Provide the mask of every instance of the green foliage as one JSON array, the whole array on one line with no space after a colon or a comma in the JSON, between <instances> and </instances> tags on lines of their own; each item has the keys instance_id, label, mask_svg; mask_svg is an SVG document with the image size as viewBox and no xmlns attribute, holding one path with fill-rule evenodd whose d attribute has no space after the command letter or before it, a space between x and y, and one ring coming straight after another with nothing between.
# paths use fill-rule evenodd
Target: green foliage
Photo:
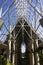
<instances>
[{"instance_id":1,"label":"green foliage","mask_svg":"<svg viewBox=\"0 0 43 65\"><path fill-rule=\"evenodd\" d=\"M40 61L40 65L43 65L43 51L41 49L39 52Z\"/></svg>"},{"instance_id":2,"label":"green foliage","mask_svg":"<svg viewBox=\"0 0 43 65\"><path fill-rule=\"evenodd\" d=\"M11 62L7 62L6 56L4 55L0 55L0 65L12 65L12 63Z\"/></svg>"},{"instance_id":3,"label":"green foliage","mask_svg":"<svg viewBox=\"0 0 43 65\"><path fill-rule=\"evenodd\" d=\"M6 57L4 55L0 55L0 65L6 65Z\"/></svg>"},{"instance_id":4,"label":"green foliage","mask_svg":"<svg viewBox=\"0 0 43 65\"><path fill-rule=\"evenodd\" d=\"M41 54L40 57L40 65L43 65L43 56Z\"/></svg>"},{"instance_id":5,"label":"green foliage","mask_svg":"<svg viewBox=\"0 0 43 65\"><path fill-rule=\"evenodd\" d=\"M12 63L11 62L7 62L7 64L5 65L12 65Z\"/></svg>"}]
</instances>

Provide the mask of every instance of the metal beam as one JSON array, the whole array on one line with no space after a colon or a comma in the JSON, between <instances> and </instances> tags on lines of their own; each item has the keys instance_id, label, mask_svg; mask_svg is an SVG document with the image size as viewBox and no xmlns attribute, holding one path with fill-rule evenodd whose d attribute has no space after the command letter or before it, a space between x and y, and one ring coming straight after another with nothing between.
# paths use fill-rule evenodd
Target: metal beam
<instances>
[{"instance_id":1,"label":"metal beam","mask_svg":"<svg viewBox=\"0 0 43 65\"><path fill-rule=\"evenodd\" d=\"M32 39L32 38L26 30L24 27L24 29L30 39Z\"/></svg>"},{"instance_id":2,"label":"metal beam","mask_svg":"<svg viewBox=\"0 0 43 65\"><path fill-rule=\"evenodd\" d=\"M22 27L21 27L17 34L16 33L15 40L17 38L20 32Z\"/></svg>"},{"instance_id":3,"label":"metal beam","mask_svg":"<svg viewBox=\"0 0 43 65\"><path fill-rule=\"evenodd\" d=\"M41 11L36 7L35 6L34 4L29 2L29 0L28 0L28 4L29 3L31 7L33 7L36 12L42 17L43 16Z\"/></svg>"},{"instance_id":4,"label":"metal beam","mask_svg":"<svg viewBox=\"0 0 43 65\"><path fill-rule=\"evenodd\" d=\"M37 13L42 17L43 16L40 10L36 7L35 6L32 2L31 4L28 0L28 2L30 5L30 6L34 8ZM9 7L8 5L8 7L4 13L1 15L3 16L7 13L9 9L14 3L14 0Z\"/></svg>"},{"instance_id":5,"label":"metal beam","mask_svg":"<svg viewBox=\"0 0 43 65\"><path fill-rule=\"evenodd\" d=\"M8 7L2 15L2 16L6 16L5 15L8 11L10 7L14 4L14 0L10 5L9 7L8 5Z\"/></svg>"}]
</instances>

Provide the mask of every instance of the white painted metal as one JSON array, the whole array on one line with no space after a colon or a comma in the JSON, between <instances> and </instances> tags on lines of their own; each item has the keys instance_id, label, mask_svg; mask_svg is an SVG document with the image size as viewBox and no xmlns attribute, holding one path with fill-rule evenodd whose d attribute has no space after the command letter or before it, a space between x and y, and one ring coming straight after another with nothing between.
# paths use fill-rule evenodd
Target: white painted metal
<instances>
[{"instance_id":1,"label":"white painted metal","mask_svg":"<svg viewBox=\"0 0 43 65\"><path fill-rule=\"evenodd\" d=\"M14 49L13 53L13 57L12 60L13 65L15 65L15 39L13 45L13 51Z\"/></svg>"},{"instance_id":2,"label":"white painted metal","mask_svg":"<svg viewBox=\"0 0 43 65\"><path fill-rule=\"evenodd\" d=\"M39 60L40 61L39 55L40 54L36 53L37 61L37 65L41 65L40 64ZM38 43L38 39L36 39L36 41L37 49L39 47Z\"/></svg>"},{"instance_id":3,"label":"white painted metal","mask_svg":"<svg viewBox=\"0 0 43 65\"><path fill-rule=\"evenodd\" d=\"M35 64L34 57L34 53L32 53L32 55L33 65ZM32 40L32 49L34 52L34 43L33 45L34 40Z\"/></svg>"},{"instance_id":4,"label":"white painted metal","mask_svg":"<svg viewBox=\"0 0 43 65\"><path fill-rule=\"evenodd\" d=\"M16 6L17 8L17 15L23 17L21 16L26 16L27 14L26 15L27 11L27 1L25 0L19 0ZM19 4L19 5L18 6L18 4Z\"/></svg>"},{"instance_id":5,"label":"white painted metal","mask_svg":"<svg viewBox=\"0 0 43 65\"><path fill-rule=\"evenodd\" d=\"M0 18L2 18L2 8L0 8Z\"/></svg>"},{"instance_id":6,"label":"white painted metal","mask_svg":"<svg viewBox=\"0 0 43 65\"><path fill-rule=\"evenodd\" d=\"M9 57L8 61L11 62L11 40L8 41L9 45Z\"/></svg>"}]
</instances>

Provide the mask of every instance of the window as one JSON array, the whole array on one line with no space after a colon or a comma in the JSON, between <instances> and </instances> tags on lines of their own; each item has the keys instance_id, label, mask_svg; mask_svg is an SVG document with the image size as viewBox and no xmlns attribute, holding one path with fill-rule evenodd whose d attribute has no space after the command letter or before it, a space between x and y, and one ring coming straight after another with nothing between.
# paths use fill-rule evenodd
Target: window
<instances>
[{"instance_id":1,"label":"window","mask_svg":"<svg viewBox=\"0 0 43 65\"><path fill-rule=\"evenodd\" d=\"M21 48L21 53L25 53L26 51L26 44L23 42L22 41Z\"/></svg>"}]
</instances>

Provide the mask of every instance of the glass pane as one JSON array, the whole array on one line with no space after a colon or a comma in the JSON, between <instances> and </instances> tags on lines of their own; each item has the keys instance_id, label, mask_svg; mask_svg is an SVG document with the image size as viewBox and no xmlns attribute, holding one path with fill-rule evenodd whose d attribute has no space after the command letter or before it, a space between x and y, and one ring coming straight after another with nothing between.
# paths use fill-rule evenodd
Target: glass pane
<instances>
[{"instance_id":1,"label":"glass pane","mask_svg":"<svg viewBox=\"0 0 43 65\"><path fill-rule=\"evenodd\" d=\"M21 53L25 53L26 51L26 44L23 42L22 41L21 48Z\"/></svg>"}]
</instances>

